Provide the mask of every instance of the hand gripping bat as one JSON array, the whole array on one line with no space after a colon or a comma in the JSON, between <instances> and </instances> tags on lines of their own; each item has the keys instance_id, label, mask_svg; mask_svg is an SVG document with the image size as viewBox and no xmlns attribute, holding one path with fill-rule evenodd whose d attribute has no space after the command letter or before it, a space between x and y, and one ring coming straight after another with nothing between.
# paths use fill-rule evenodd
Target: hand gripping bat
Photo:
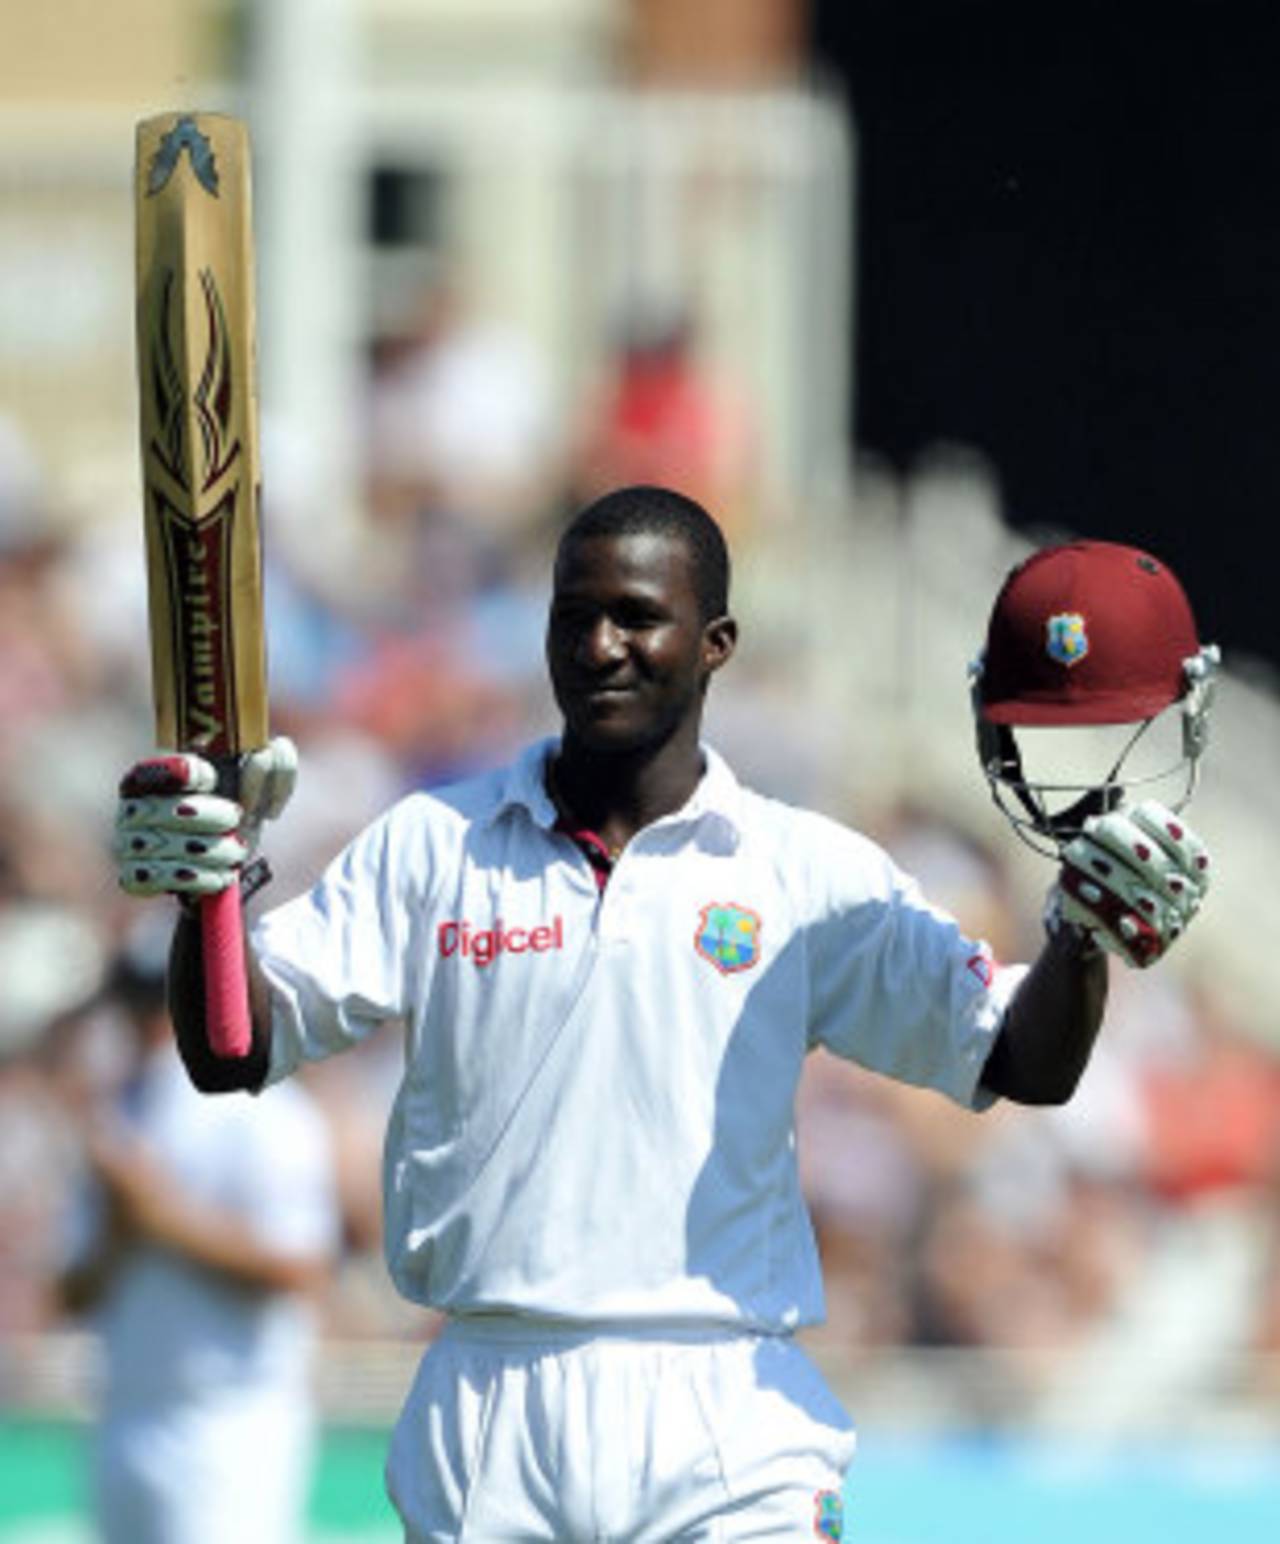
<instances>
[{"instance_id":1,"label":"hand gripping bat","mask_svg":"<svg viewBox=\"0 0 1280 1544\"><path fill-rule=\"evenodd\" d=\"M169 113L145 119L137 125L135 180L138 380L153 689L157 745L198 752L218 767L220 792L237 797L241 758L269 740L262 594L250 153L245 124L224 115ZM250 1049L251 1031L239 885L199 902L209 1045L218 1056L243 1057Z\"/></svg>"}]
</instances>

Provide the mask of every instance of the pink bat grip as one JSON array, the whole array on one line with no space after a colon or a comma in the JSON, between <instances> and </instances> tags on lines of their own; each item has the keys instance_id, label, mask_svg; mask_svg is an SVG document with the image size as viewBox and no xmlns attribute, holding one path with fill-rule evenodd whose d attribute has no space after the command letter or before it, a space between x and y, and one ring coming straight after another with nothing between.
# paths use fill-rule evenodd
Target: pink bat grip
<instances>
[{"instance_id":1,"label":"pink bat grip","mask_svg":"<svg viewBox=\"0 0 1280 1544\"><path fill-rule=\"evenodd\" d=\"M238 884L234 883L220 893L204 898L200 903L203 973L208 1041L215 1055L229 1059L243 1058L249 1054L252 1042L252 1027L243 931L241 895Z\"/></svg>"}]
</instances>

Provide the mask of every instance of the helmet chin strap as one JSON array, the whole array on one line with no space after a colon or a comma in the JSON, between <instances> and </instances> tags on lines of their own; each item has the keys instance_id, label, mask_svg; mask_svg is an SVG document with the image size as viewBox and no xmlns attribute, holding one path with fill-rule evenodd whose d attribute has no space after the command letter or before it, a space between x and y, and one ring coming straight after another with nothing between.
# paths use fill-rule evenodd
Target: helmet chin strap
<instances>
[{"instance_id":1,"label":"helmet chin strap","mask_svg":"<svg viewBox=\"0 0 1280 1544\"><path fill-rule=\"evenodd\" d=\"M1051 813L1033 792L1024 775L1021 756L1012 727L1005 725L993 725L979 719L977 732L979 753L997 806L1008 815L998 790L1006 789L1018 799L1033 830L1053 843L1055 852L1077 836L1088 818L1110 812L1119 806L1124 796L1124 787L1115 780L1122 765L1140 734L1147 728L1151 720L1143 721L1101 783L1085 789L1079 798L1061 810ZM1022 834L1021 823L1014 819L1015 828Z\"/></svg>"}]
</instances>

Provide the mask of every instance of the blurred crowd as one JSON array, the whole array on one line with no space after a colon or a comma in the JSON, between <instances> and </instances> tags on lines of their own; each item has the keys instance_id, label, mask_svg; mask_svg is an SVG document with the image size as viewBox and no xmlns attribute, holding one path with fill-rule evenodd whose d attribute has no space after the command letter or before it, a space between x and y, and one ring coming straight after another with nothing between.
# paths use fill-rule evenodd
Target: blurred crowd
<instances>
[{"instance_id":1,"label":"blurred crowd","mask_svg":"<svg viewBox=\"0 0 1280 1544\"><path fill-rule=\"evenodd\" d=\"M1017 1408L1099 1433L1201 1414L1209 1399L1275 1400L1280 1381L1280 1058L1227 1020L1208 983L1163 968L1138 975L1113 965L1107 1018L1093 1061L1072 1103L1036 1111L1001 1104L977 1119L933 1096L917 1094L826 1058L814 1061L802 1089L798 1150L828 1272L828 1344L880 1351L903 1345L965 1348L1000 1352L1006 1394ZM1012 903L1000 855L926 812L907 808L877 835L932 897L1008 958L1027 958L1035 937Z\"/></svg>"},{"instance_id":2,"label":"blurred crowd","mask_svg":"<svg viewBox=\"0 0 1280 1544\"><path fill-rule=\"evenodd\" d=\"M1280 1352L1280 1064L1225 1020L1211 987L1161 970L1139 978L1116 969L1105 1040L1074 1104L1061 1111L994 1110L980 1119L817 1056L802 1087L798 1151L827 1269L830 1341L849 1347L962 1346L1006 1351L1029 1389L1050 1400L1083 1383L1112 1409L1177 1393ZM371 350L366 411L365 525L359 542L343 550L321 540L323 492L307 484L305 440L270 427L264 449L272 725L299 741L302 771L296 798L266 847L276 876L262 903L306 885L344 839L400 793L485 766L555 724L540 657L549 550L568 509L616 481L670 480L699 494L725 519L740 555L750 549L751 426L702 369L684 319L650 320L620 338L613 371L574 415L556 406L535 350L441 291ZM118 774L153 743L140 518L88 523L65 511L17 425L0 419L0 1345L61 1324L48 1287L58 1268L63 1211L82 1166L87 1114L128 1076L127 1014L114 985L170 911L119 896L107 854ZM379 1151L401 1051L391 1028L362 1049L304 1074L331 1131L342 1232L341 1258L321 1302L321 1332L341 1338L429 1336L434 1326L391 1294L380 1259ZM907 804L871 830L941 904L1011 959L1037 947L1038 919L1019 915L997 850ZM774 792L808 802L814 737L778 688L779 660L772 674L723 681L725 749L747 778L762 770ZM862 826L856 795L833 815Z\"/></svg>"}]
</instances>

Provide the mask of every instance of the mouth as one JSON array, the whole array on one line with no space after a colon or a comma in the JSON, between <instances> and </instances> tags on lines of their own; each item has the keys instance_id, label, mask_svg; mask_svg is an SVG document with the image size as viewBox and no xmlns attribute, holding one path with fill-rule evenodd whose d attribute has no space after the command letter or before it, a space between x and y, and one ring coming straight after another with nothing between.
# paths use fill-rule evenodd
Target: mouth
<instances>
[{"instance_id":1,"label":"mouth","mask_svg":"<svg viewBox=\"0 0 1280 1544\"><path fill-rule=\"evenodd\" d=\"M616 679L601 679L597 677L581 677L568 683L569 689L574 696L583 700L609 699L634 695L636 690L635 681Z\"/></svg>"},{"instance_id":2,"label":"mouth","mask_svg":"<svg viewBox=\"0 0 1280 1544\"><path fill-rule=\"evenodd\" d=\"M579 709L593 713L610 711L627 705L636 697L636 688L632 685L616 683L588 683L579 684L571 689L570 697L579 704Z\"/></svg>"},{"instance_id":3,"label":"mouth","mask_svg":"<svg viewBox=\"0 0 1280 1544\"><path fill-rule=\"evenodd\" d=\"M626 703L634 698L635 694L634 688L613 686L589 688L582 694L582 701L589 706L605 708L614 705Z\"/></svg>"}]
</instances>

